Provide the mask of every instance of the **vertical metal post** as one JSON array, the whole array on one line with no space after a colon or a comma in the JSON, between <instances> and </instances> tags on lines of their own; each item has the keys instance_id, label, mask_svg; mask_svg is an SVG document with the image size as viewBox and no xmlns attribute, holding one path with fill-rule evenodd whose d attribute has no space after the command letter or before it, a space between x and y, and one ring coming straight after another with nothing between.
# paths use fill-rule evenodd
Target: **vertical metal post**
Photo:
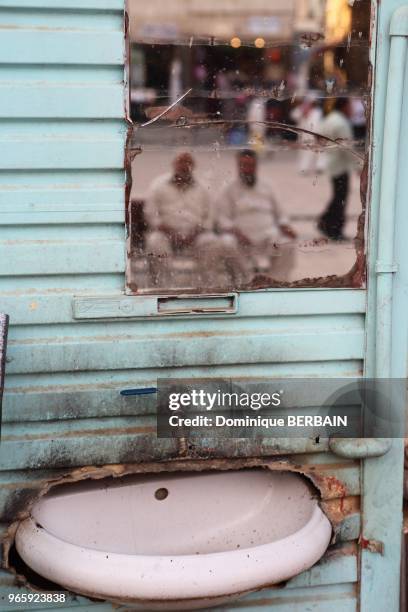
<instances>
[{"instance_id":1,"label":"vertical metal post","mask_svg":"<svg viewBox=\"0 0 408 612\"><path fill-rule=\"evenodd\" d=\"M401 0L391 0L378 5L379 23L376 64L376 89L374 113L374 195L372 212L374 220L373 249L377 253L375 271L370 277L368 323L366 375L379 378L406 378L408 359L408 321L406 303L408 280L408 268L405 259L407 245L406 236L408 217L405 213L405 201L408 185L407 177L402 172L401 156L407 156L406 140L401 132L406 122L403 115L403 107L407 102L407 80L405 75L407 62L408 8ZM363 487L362 542L375 541L381 542L383 553L374 552L363 546L361 554L360 608L362 612L381 611L397 612L399 608L400 559L402 528L403 439L392 439L391 449L384 457L364 460L362 473ZM381 182L379 186L375 176L376 168L381 168ZM383 94L382 85L387 77L386 98ZM389 39L383 27L390 22ZM398 268L393 259L398 252Z\"/></svg>"},{"instance_id":2,"label":"vertical metal post","mask_svg":"<svg viewBox=\"0 0 408 612\"><path fill-rule=\"evenodd\" d=\"M391 24L391 42L389 66L384 130L383 159L382 165L383 171L380 196L379 225L378 238L378 258L376 266L377 279L376 346L376 378L391 378L392 314L393 274L398 270L394 260L395 214L398 172L398 163L405 68L407 52L407 35L393 34L393 28ZM394 17L392 24L396 23Z\"/></svg>"}]
</instances>

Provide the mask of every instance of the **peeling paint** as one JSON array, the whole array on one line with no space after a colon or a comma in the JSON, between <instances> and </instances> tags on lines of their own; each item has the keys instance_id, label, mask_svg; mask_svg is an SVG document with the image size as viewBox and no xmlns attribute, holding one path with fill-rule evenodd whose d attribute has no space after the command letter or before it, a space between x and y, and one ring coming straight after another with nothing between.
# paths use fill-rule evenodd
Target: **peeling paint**
<instances>
[{"instance_id":1,"label":"peeling paint","mask_svg":"<svg viewBox=\"0 0 408 612\"><path fill-rule=\"evenodd\" d=\"M367 550L373 553L384 555L384 543L376 540L371 540L367 539L362 536L361 535L359 542L360 545L363 550Z\"/></svg>"}]
</instances>

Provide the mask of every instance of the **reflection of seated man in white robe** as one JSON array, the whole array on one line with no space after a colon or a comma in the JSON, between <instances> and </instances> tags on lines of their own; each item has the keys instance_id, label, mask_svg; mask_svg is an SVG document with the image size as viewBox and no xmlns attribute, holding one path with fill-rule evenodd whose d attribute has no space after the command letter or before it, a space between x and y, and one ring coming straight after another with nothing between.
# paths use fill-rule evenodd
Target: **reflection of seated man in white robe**
<instances>
[{"instance_id":1,"label":"reflection of seated man in white robe","mask_svg":"<svg viewBox=\"0 0 408 612\"><path fill-rule=\"evenodd\" d=\"M208 266L207 260L216 241L215 235L211 231L213 223L211 208L207 191L196 179L193 174L194 164L193 157L188 153L182 153L175 158L174 165L174 172L157 178L150 187L145 206L145 216L149 229L146 239L146 252L149 262L151 281L154 285L165 282L171 283L169 268L171 256L184 255L195 260L200 267Z\"/></svg>"},{"instance_id":2,"label":"reflection of seated man in white robe","mask_svg":"<svg viewBox=\"0 0 408 612\"><path fill-rule=\"evenodd\" d=\"M225 188L222 192L217 205L217 228L221 235L220 239L223 246L224 257L237 272L245 282L249 282L255 271L266 271L276 280L287 281L294 264L294 255L293 240L296 235L281 212L270 186L257 178L257 156L253 150L239 151L238 158L239 177Z\"/></svg>"}]
</instances>

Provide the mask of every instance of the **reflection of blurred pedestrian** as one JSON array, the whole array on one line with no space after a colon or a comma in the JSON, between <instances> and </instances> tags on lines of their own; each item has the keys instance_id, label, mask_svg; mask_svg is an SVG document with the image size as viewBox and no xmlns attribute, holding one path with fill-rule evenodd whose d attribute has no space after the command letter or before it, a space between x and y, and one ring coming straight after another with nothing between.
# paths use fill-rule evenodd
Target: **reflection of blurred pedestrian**
<instances>
[{"instance_id":1,"label":"reflection of blurred pedestrian","mask_svg":"<svg viewBox=\"0 0 408 612\"><path fill-rule=\"evenodd\" d=\"M232 100L233 104L231 108L231 119L237 122L230 131L228 135L228 143L233 146L241 146L246 144L248 135L247 134L247 127L245 123L247 118L247 110L248 100L246 95L242 93L238 93Z\"/></svg>"},{"instance_id":2,"label":"reflection of blurred pedestrian","mask_svg":"<svg viewBox=\"0 0 408 612\"><path fill-rule=\"evenodd\" d=\"M297 236L282 214L269 185L259 180L257 174L257 154L251 150L243 150L238 153L238 165L239 177L225 188L221 194L217 208L218 213L217 224L218 231L222 234L220 239L224 249L224 258L229 261L231 267L248 282L255 269L268 268L275 279L287 280L294 261L294 256L292 240ZM278 244L282 239L282 235L287 238L286 244Z\"/></svg>"},{"instance_id":3,"label":"reflection of blurred pedestrian","mask_svg":"<svg viewBox=\"0 0 408 612\"><path fill-rule=\"evenodd\" d=\"M316 98L310 94L305 98L304 102L292 111L291 116L297 123L298 127L309 132L316 132L323 116L322 110ZM299 172L303 174L307 174L315 172L320 172L323 170L322 157L318 152L313 150L313 146L316 141L315 137L311 134L300 132L298 140L301 147L299 154Z\"/></svg>"},{"instance_id":4,"label":"reflection of blurred pedestrian","mask_svg":"<svg viewBox=\"0 0 408 612\"><path fill-rule=\"evenodd\" d=\"M169 83L170 103L173 104L180 98L183 93L182 74L183 67L180 58L176 58L171 62Z\"/></svg>"},{"instance_id":5,"label":"reflection of blurred pedestrian","mask_svg":"<svg viewBox=\"0 0 408 612\"><path fill-rule=\"evenodd\" d=\"M174 172L158 178L152 184L146 201L145 214L149 230L146 240L146 251L149 261L151 280L156 286L161 278L168 282L168 272L169 258L173 255L184 253L197 259L197 263L207 266L206 258L215 242L215 235L211 232L213 221L207 191L196 179L193 174L194 160L189 152L178 154L174 162Z\"/></svg>"},{"instance_id":6,"label":"reflection of blurred pedestrian","mask_svg":"<svg viewBox=\"0 0 408 612\"><path fill-rule=\"evenodd\" d=\"M249 137L252 145L257 149L262 149L264 145L266 133L266 103L264 98L254 97L249 104L248 111Z\"/></svg>"},{"instance_id":7,"label":"reflection of blurred pedestrian","mask_svg":"<svg viewBox=\"0 0 408 612\"><path fill-rule=\"evenodd\" d=\"M334 109L323 119L318 130L321 134L333 140L344 140L344 146L330 145L325 153L326 170L331 180L333 192L332 198L320 219L318 225L319 230L328 237L334 240L342 239L345 220L345 212L349 196L350 182L350 174L354 166L352 154L347 148L352 146L353 134L349 117L350 107L348 98L338 98L335 103Z\"/></svg>"},{"instance_id":8,"label":"reflection of blurred pedestrian","mask_svg":"<svg viewBox=\"0 0 408 612\"><path fill-rule=\"evenodd\" d=\"M355 139L360 141L364 141L366 136L366 119L365 108L363 102L360 98L352 98L350 103L351 107L351 111L350 116L354 134Z\"/></svg>"}]
</instances>

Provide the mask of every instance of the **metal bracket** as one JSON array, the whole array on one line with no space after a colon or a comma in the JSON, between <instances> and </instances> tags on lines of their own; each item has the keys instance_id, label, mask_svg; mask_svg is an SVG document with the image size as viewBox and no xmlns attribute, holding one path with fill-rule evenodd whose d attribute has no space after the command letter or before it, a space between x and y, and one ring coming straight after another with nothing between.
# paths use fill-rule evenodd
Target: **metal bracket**
<instances>
[{"instance_id":1,"label":"metal bracket","mask_svg":"<svg viewBox=\"0 0 408 612\"><path fill-rule=\"evenodd\" d=\"M404 37L408 37L408 6L402 6L396 9L392 17L390 25L390 36L395 37L399 36Z\"/></svg>"},{"instance_id":2,"label":"metal bracket","mask_svg":"<svg viewBox=\"0 0 408 612\"><path fill-rule=\"evenodd\" d=\"M388 453L392 445L391 439L387 438L333 438L329 440L329 448L334 454L343 458L354 459L365 459L379 457L383 456Z\"/></svg>"},{"instance_id":3,"label":"metal bracket","mask_svg":"<svg viewBox=\"0 0 408 612\"><path fill-rule=\"evenodd\" d=\"M385 262L377 261L376 263L375 270L377 274L393 274L397 272L398 272L399 268L398 264L394 263L390 264Z\"/></svg>"}]
</instances>

